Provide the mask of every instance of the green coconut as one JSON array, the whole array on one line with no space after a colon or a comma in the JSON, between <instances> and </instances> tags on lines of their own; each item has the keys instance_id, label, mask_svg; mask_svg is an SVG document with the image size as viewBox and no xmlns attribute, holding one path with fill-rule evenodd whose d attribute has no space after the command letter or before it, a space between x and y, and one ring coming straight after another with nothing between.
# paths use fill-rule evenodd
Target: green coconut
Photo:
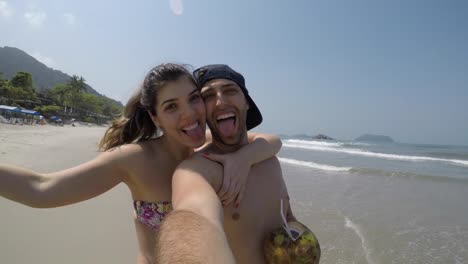
<instances>
[{"instance_id":1,"label":"green coconut","mask_svg":"<svg viewBox=\"0 0 468 264\"><path fill-rule=\"evenodd\" d=\"M287 224L296 230L303 234L298 239L294 240L290 238L284 228L280 228L268 234L264 242L264 255L267 263L274 264L315 264L319 263L321 251L320 246L316 237L307 227L298 222L292 222Z\"/></svg>"}]
</instances>

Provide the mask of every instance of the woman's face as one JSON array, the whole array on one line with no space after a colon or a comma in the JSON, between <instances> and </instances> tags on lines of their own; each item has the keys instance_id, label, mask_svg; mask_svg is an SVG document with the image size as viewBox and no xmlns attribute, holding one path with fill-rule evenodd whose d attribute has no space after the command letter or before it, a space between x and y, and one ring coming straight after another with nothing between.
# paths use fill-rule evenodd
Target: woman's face
<instances>
[{"instance_id":1,"label":"woman's face","mask_svg":"<svg viewBox=\"0 0 468 264\"><path fill-rule=\"evenodd\" d=\"M206 116L205 106L199 91L192 81L187 77L181 77L179 80L166 83L158 92L156 106L156 116L152 116L153 122L164 131L165 136L175 140L188 147L195 148L199 147L204 144L205 140Z\"/></svg>"}]
</instances>

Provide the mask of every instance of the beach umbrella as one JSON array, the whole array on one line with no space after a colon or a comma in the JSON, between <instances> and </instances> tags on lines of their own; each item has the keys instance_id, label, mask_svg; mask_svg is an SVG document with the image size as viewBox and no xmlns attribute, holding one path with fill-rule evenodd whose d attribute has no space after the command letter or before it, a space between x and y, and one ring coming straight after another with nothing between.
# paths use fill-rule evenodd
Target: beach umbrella
<instances>
[{"instance_id":1,"label":"beach umbrella","mask_svg":"<svg viewBox=\"0 0 468 264\"><path fill-rule=\"evenodd\" d=\"M9 111L10 112L21 113L21 109L17 107L12 106L0 105L0 109L3 110Z\"/></svg>"},{"instance_id":2,"label":"beach umbrella","mask_svg":"<svg viewBox=\"0 0 468 264\"><path fill-rule=\"evenodd\" d=\"M22 108L21 113L32 115L39 116L40 114L39 112L32 110L23 109Z\"/></svg>"}]
</instances>

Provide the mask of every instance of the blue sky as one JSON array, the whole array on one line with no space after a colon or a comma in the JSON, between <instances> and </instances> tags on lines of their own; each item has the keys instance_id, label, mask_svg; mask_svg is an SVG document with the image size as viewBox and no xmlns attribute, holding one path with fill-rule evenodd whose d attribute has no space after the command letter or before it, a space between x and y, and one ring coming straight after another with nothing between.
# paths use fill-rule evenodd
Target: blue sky
<instances>
[{"instance_id":1,"label":"blue sky","mask_svg":"<svg viewBox=\"0 0 468 264\"><path fill-rule=\"evenodd\" d=\"M67 73L81 75L99 92L125 102L152 66L164 62L189 63L195 67L212 63L226 63L245 75L248 87L264 116L264 122L258 130L277 134L322 133L341 139L352 139L364 133L384 134L402 142L468 145L468 3L464 1L370 1L317 1L313 0L295 1L212 1L198 0L124 1L0 0L0 46L13 46L24 50L48 65Z\"/></svg>"}]
</instances>

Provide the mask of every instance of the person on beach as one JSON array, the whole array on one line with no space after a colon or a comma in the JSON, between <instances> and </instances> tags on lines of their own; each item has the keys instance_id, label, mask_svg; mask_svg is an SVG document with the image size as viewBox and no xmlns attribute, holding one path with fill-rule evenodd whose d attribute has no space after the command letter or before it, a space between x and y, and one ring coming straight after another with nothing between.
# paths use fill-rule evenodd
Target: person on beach
<instances>
[{"instance_id":1,"label":"person on beach","mask_svg":"<svg viewBox=\"0 0 468 264\"><path fill-rule=\"evenodd\" d=\"M135 224L139 246L138 263L153 263L158 228L165 217L172 210L171 199L172 176L178 164L192 155L195 149L201 147L205 142L205 122L206 118L205 105L197 85L191 74L184 66L176 64L161 64L152 69L146 76L140 89L126 104L123 115L109 127L100 143L103 152L94 159L78 166L53 173L39 173L24 169L5 165L0 166L0 196L35 208L47 208L63 206L80 202L97 196L111 189L120 183L125 183L131 191L135 213ZM219 198L226 206L232 203L239 203L251 165L276 155L281 146L281 142L277 136L249 133L248 138L251 143L225 156L213 154L211 158L216 159L224 165L224 183L219 192Z\"/></svg>"},{"instance_id":2,"label":"person on beach","mask_svg":"<svg viewBox=\"0 0 468 264\"><path fill-rule=\"evenodd\" d=\"M232 206L226 206L218 199L216 192L223 184L223 167L216 158L209 158L214 155L209 153L224 154L235 153L249 144L247 131L259 125L262 121L262 115L246 89L244 77L226 65L216 64L202 67L196 70L194 74L206 106L207 120L213 138L212 142L190 158L179 164L173 176L172 189L172 199L174 213L163 226L157 250L157 263L233 263L233 256L238 263L318 263L320 258L320 249L317 239L309 229L297 221L293 215L289 203L289 198L278 159L273 157L257 163L251 167L242 203L237 202ZM288 227L293 226L294 230Z\"/></svg>"}]
</instances>

